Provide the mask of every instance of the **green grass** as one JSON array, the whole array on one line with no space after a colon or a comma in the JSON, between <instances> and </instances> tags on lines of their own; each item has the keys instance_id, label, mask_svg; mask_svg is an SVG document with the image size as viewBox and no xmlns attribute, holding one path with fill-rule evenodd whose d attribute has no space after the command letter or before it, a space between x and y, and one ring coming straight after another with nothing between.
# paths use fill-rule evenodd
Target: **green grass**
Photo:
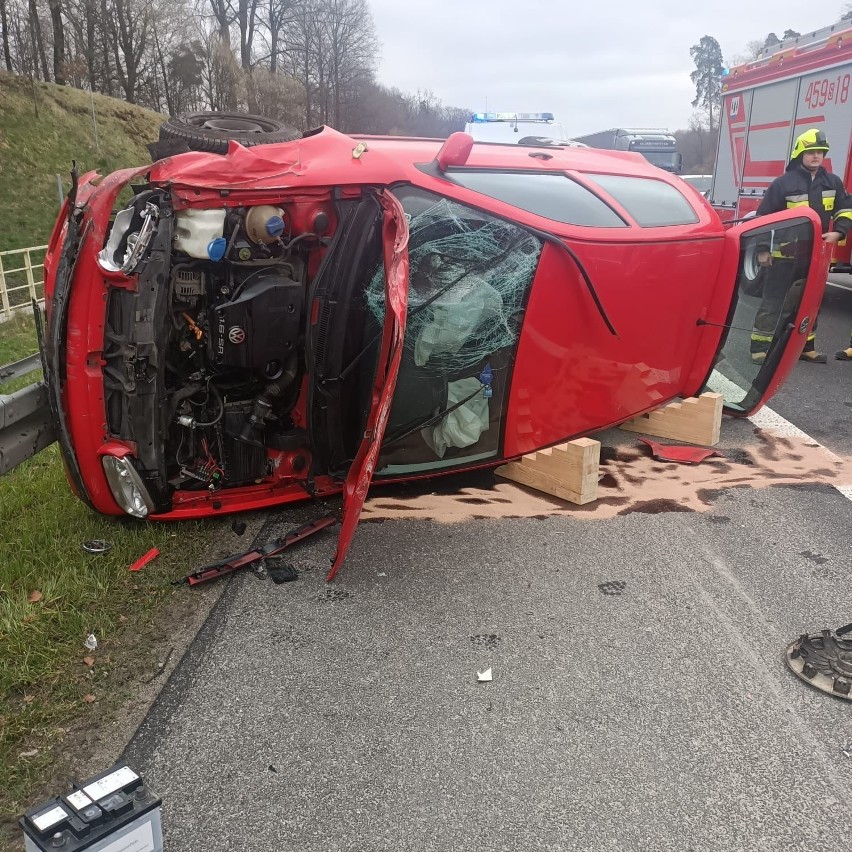
<instances>
[{"instance_id":1,"label":"green grass","mask_svg":"<svg viewBox=\"0 0 852 852\"><path fill-rule=\"evenodd\" d=\"M169 581L195 568L211 525L201 523L157 524L97 516L70 494L55 444L4 477L0 494L0 775L4 780L0 794L0 817L11 818L20 813L54 761L53 747L61 740L65 728L91 710L86 696L94 696L95 702L108 703L111 697L101 690L125 631L174 593ZM127 567L154 546L161 554L141 572L131 574ZM83 551L82 542L99 538L111 542L110 552L96 556ZM83 639L92 632L100 642L97 651L86 650Z\"/></svg>"},{"instance_id":2,"label":"green grass","mask_svg":"<svg viewBox=\"0 0 852 852\"><path fill-rule=\"evenodd\" d=\"M0 218L0 251L41 245L47 242L60 206L56 175L62 178L64 191L68 192L71 161L76 160L80 173L94 169L105 175L116 169L143 165L151 160L144 143L156 140L164 116L105 96L47 83L32 83L29 79L0 72L0 197L4 198ZM97 141L92 113L93 105L97 124Z\"/></svg>"},{"instance_id":3,"label":"green grass","mask_svg":"<svg viewBox=\"0 0 852 852\"><path fill-rule=\"evenodd\" d=\"M56 444L0 478L0 849L18 836L12 820L41 796L59 791L44 789L57 775L71 746L67 732L81 727L94 732L122 700L120 671L127 672L138 652L131 640L190 591L173 589L168 582L203 564L210 539L226 522L157 524L98 516L73 496L66 480ZM90 94L66 87L37 83L0 72L0 223L0 251L46 244L59 208L56 174L62 175L66 193L71 162L76 159L80 174L96 168L102 174L151 162L145 143L156 139L162 115L99 95L93 96L99 138L96 146ZM32 316L20 315L0 325L0 367L37 351ZM107 539L113 547L100 557L86 554L80 545L88 539ZM161 554L142 571L131 575L127 566L155 546ZM40 378L38 372L0 385L0 394L7 394ZM95 652L88 651L82 642L93 631L100 645ZM5 268L24 264L18 256L4 259ZM16 274L13 281L23 284L25 276Z\"/></svg>"},{"instance_id":4,"label":"green grass","mask_svg":"<svg viewBox=\"0 0 852 852\"><path fill-rule=\"evenodd\" d=\"M112 668L128 656L122 637L176 594L169 582L199 565L207 539L218 523L157 524L98 516L73 496L66 481L57 446L53 445L0 479L0 779L0 829L31 804L34 793L56 770L56 750L69 726L98 714L121 697L113 694ZM19 360L37 350L33 318L25 314L0 325L0 365ZM128 566L154 546L161 554L141 572L130 574ZM102 538L113 545L106 555L84 553L82 542ZM39 378L37 373L0 386L0 393L8 393ZM98 650L88 651L82 643L93 632L100 643Z\"/></svg>"}]
</instances>

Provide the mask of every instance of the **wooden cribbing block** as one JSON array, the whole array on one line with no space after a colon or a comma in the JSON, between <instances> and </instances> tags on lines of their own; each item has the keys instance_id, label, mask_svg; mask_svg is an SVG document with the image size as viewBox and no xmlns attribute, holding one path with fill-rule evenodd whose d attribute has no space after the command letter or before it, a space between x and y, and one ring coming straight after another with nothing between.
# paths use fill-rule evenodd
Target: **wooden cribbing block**
<instances>
[{"instance_id":1,"label":"wooden cribbing block","mask_svg":"<svg viewBox=\"0 0 852 852\"><path fill-rule=\"evenodd\" d=\"M697 398L688 398L680 402L675 402L621 424L620 428L629 431L677 440L682 442L710 446L716 445L720 441L721 420L723 404L723 395L707 391Z\"/></svg>"},{"instance_id":2,"label":"wooden cribbing block","mask_svg":"<svg viewBox=\"0 0 852 852\"><path fill-rule=\"evenodd\" d=\"M524 456L519 460L496 468L495 473L500 476L553 495L576 504L584 504L597 499L598 475L601 442L587 438L581 438Z\"/></svg>"}]
</instances>

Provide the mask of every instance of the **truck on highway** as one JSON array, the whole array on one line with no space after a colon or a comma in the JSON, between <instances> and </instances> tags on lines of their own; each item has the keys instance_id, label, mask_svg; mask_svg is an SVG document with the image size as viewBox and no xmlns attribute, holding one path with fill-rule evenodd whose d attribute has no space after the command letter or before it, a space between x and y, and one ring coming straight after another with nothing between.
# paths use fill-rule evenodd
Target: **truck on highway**
<instances>
[{"instance_id":1,"label":"truck on highway","mask_svg":"<svg viewBox=\"0 0 852 852\"><path fill-rule=\"evenodd\" d=\"M682 156L677 150L677 139L668 130L660 129L615 128L586 135L571 137L576 141L595 148L623 151L630 151L642 154L651 163L667 171L679 174L682 169Z\"/></svg>"},{"instance_id":2,"label":"truck on highway","mask_svg":"<svg viewBox=\"0 0 852 852\"><path fill-rule=\"evenodd\" d=\"M772 180L783 173L789 161L794 139L807 128L816 127L825 133L830 149L825 160L826 167L844 180L847 191L852 191L852 21L847 20L780 43L755 60L733 68L723 78L720 134L709 201L723 220L739 220L756 210ZM849 239L835 249L834 265L835 271L851 271Z\"/></svg>"}]
</instances>

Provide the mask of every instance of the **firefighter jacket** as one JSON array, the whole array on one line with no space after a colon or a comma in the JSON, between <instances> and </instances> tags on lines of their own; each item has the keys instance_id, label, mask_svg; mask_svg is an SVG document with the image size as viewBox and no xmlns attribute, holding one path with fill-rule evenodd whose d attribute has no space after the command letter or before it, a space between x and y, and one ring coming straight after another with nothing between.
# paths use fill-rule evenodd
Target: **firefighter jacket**
<instances>
[{"instance_id":1,"label":"firefighter jacket","mask_svg":"<svg viewBox=\"0 0 852 852\"><path fill-rule=\"evenodd\" d=\"M812 180L811 173L801 166L799 157L789 163L784 174L775 179L770 185L756 212L758 216L769 214L801 206L810 206L821 219L823 233L833 230L845 237L852 226L852 195L846 192L843 182L839 177L820 167Z\"/></svg>"}]
</instances>

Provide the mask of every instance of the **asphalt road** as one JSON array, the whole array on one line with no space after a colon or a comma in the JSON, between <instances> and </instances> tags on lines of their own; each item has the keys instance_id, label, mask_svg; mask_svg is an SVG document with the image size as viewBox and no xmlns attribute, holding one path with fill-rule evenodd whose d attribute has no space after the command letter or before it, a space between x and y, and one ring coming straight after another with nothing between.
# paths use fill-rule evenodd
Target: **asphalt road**
<instances>
[{"instance_id":1,"label":"asphalt road","mask_svg":"<svg viewBox=\"0 0 852 852\"><path fill-rule=\"evenodd\" d=\"M324 583L334 536L321 534L293 555L300 579L280 586L249 573L235 577L124 754L162 798L166 850L464 850L470 852L545 850L802 850L847 850L852 730L848 703L809 689L785 668L783 650L799 634L852 621L848 579L852 504L833 487L802 477L798 484L755 488L721 484L701 490L706 512L652 500L607 519L545 512L526 517L481 517L450 524L428 516L362 524L347 562L332 588ZM840 455L852 454L852 365L830 360L826 366L801 364L772 407ZM720 449L733 459L748 454L779 470L783 443L767 444L751 421L725 419ZM819 345L830 354L847 343L852 323L852 291L829 290L820 320ZM325 510L321 505L272 515L257 540L266 541ZM635 435L614 430L600 436L610 457L636 445ZM384 491L384 503L404 505L414 494ZM477 672L491 668L493 681L477 682ZM659 475L677 478L669 465Z\"/></svg>"}]
</instances>

